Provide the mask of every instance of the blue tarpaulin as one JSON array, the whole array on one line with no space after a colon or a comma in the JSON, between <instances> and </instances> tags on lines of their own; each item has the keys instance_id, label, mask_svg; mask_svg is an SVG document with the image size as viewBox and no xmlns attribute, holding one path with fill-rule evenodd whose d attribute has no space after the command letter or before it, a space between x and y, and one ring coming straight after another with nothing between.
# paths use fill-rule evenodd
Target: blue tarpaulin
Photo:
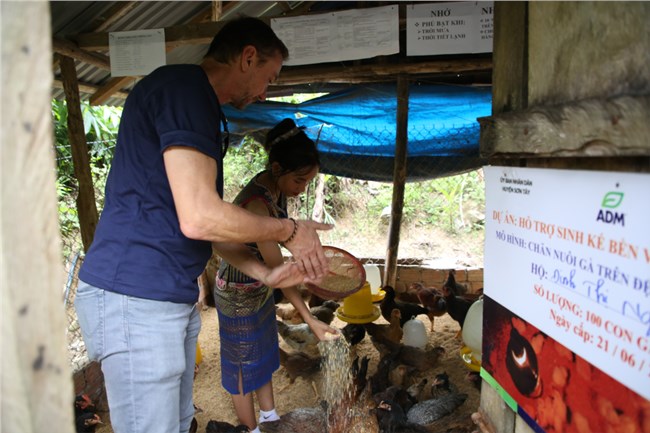
<instances>
[{"instance_id":1,"label":"blue tarpaulin","mask_svg":"<svg viewBox=\"0 0 650 433\"><path fill-rule=\"evenodd\" d=\"M389 182L393 181L397 107L396 84L380 84L355 87L297 104L277 102L262 102L253 104L242 111L225 105L224 111L229 120L231 135L235 139L251 134L260 139L272 127L284 118L292 118L299 125L307 128L307 134L314 139L318 138L318 147L321 157L321 172L359 179ZM479 168L487 162L479 157L479 125L476 118L491 115L491 88L438 85L410 84L409 94L407 168L407 181L416 181L448 176Z\"/></svg>"}]
</instances>

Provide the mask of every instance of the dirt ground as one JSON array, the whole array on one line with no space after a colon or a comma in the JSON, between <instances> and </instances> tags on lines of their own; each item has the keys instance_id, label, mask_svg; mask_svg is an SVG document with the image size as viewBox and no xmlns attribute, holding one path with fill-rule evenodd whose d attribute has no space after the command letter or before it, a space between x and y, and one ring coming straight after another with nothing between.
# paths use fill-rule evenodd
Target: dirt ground
<instances>
[{"instance_id":1,"label":"dirt ground","mask_svg":"<svg viewBox=\"0 0 650 433\"><path fill-rule=\"evenodd\" d=\"M467 400L453 413L437 421L432 427L431 432L447 432L464 433L474 431L476 426L471 422L470 415L479 409L480 392L465 378L469 370L464 364L459 353L462 343L456 336L459 329L459 325L447 315L435 319L434 331L430 333L430 322L426 316L419 316L427 329L430 346L442 345L446 350L446 356L442 358L438 366L426 372L417 374L414 378L418 381L423 377L432 378L435 374L445 371L449 376L451 381L460 391L468 394ZM214 308L209 308L202 311L202 329L199 337L202 359L194 386L194 403L201 410L195 415L198 422L198 432L203 433L210 419L237 423L230 396L221 386L218 335L218 322ZM300 407L316 407L319 400L309 382L300 377L291 385L282 366L273 376L276 406L279 415ZM370 357L368 372L369 377L374 373L379 359L377 351L367 337L353 349L352 354ZM97 433L113 433L109 424L97 429ZM314 380L321 395L321 375L315 375ZM346 325L336 317L331 325L340 328ZM381 316L375 323L387 323ZM285 343L280 339L282 347Z\"/></svg>"}]
</instances>

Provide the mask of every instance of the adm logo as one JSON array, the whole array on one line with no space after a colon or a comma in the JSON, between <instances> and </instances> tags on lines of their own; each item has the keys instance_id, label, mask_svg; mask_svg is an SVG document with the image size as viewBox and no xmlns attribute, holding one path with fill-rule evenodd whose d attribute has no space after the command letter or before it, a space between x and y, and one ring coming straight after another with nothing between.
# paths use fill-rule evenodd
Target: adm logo
<instances>
[{"instance_id":1,"label":"adm logo","mask_svg":"<svg viewBox=\"0 0 650 433\"><path fill-rule=\"evenodd\" d=\"M614 210L620 206L624 197L624 192L617 192L611 191L606 193L602 200L601 207L604 208L599 210L596 220L609 224L625 226L625 214L617 212Z\"/></svg>"}]
</instances>

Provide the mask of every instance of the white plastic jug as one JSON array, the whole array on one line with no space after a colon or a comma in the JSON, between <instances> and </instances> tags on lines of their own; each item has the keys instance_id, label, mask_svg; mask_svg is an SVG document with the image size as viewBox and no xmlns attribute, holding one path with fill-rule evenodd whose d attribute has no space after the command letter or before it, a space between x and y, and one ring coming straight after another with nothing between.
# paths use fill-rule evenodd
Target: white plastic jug
<instances>
[{"instance_id":1,"label":"white plastic jug","mask_svg":"<svg viewBox=\"0 0 650 433\"><path fill-rule=\"evenodd\" d=\"M428 339L424 323L418 319L413 317L404 324L403 329L403 344L420 348L420 349L424 349L427 343Z\"/></svg>"},{"instance_id":2,"label":"white plastic jug","mask_svg":"<svg viewBox=\"0 0 650 433\"><path fill-rule=\"evenodd\" d=\"M376 296L381 288L381 277L379 267L376 265L368 264L364 264L363 266L365 270L366 274L366 281L370 284L371 294Z\"/></svg>"},{"instance_id":3,"label":"white plastic jug","mask_svg":"<svg viewBox=\"0 0 650 433\"><path fill-rule=\"evenodd\" d=\"M469 309L462 328L462 339L466 346L470 348L475 358L479 361L481 361L482 356L482 335L483 313L483 298L480 298L473 303Z\"/></svg>"}]
</instances>

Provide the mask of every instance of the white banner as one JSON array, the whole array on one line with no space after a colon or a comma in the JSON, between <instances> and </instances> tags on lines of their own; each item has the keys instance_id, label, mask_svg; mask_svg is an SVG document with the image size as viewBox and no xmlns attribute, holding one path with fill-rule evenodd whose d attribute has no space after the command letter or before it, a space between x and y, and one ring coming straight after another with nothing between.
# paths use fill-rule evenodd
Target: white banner
<instances>
[{"instance_id":1,"label":"white banner","mask_svg":"<svg viewBox=\"0 0 650 433\"><path fill-rule=\"evenodd\" d=\"M380 55L391 55L399 52L399 17L397 5L353 10L331 13L305 16L271 19L271 27L289 49L289 59L283 63L287 65L301 65L368 58Z\"/></svg>"},{"instance_id":2,"label":"white banner","mask_svg":"<svg viewBox=\"0 0 650 433\"><path fill-rule=\"evenodd\" d=\"M452 3L412 4L407 6L407 56L454 54L492 52L493 30L493 2L456 2Z\"/></svg>"},{"instance_id":3,"label":"white banner","mask_svg":"<svg viewBox=\"0 0 650 433\"><path fill-rule=\"evenodd\" d=\"M113 32L109 33L109 49L111 68L111 75L114 77L127 76L145 76L158 67L166 64L165 37L164 29L153 29L117 32Z\"/></svg>"},{"instance_id":4,"label":"white banner","mask_svg":"<svg viewBox=\"0 0 650 433\"><path fill-rule=\"evenodd\" d=\"M618 381L646 398L650 398L650 203L649 197L650 175L646 174L502 167L485 167L486 194L485 273L485 294L541 330Z\"/></svg>"}]
</instances>

